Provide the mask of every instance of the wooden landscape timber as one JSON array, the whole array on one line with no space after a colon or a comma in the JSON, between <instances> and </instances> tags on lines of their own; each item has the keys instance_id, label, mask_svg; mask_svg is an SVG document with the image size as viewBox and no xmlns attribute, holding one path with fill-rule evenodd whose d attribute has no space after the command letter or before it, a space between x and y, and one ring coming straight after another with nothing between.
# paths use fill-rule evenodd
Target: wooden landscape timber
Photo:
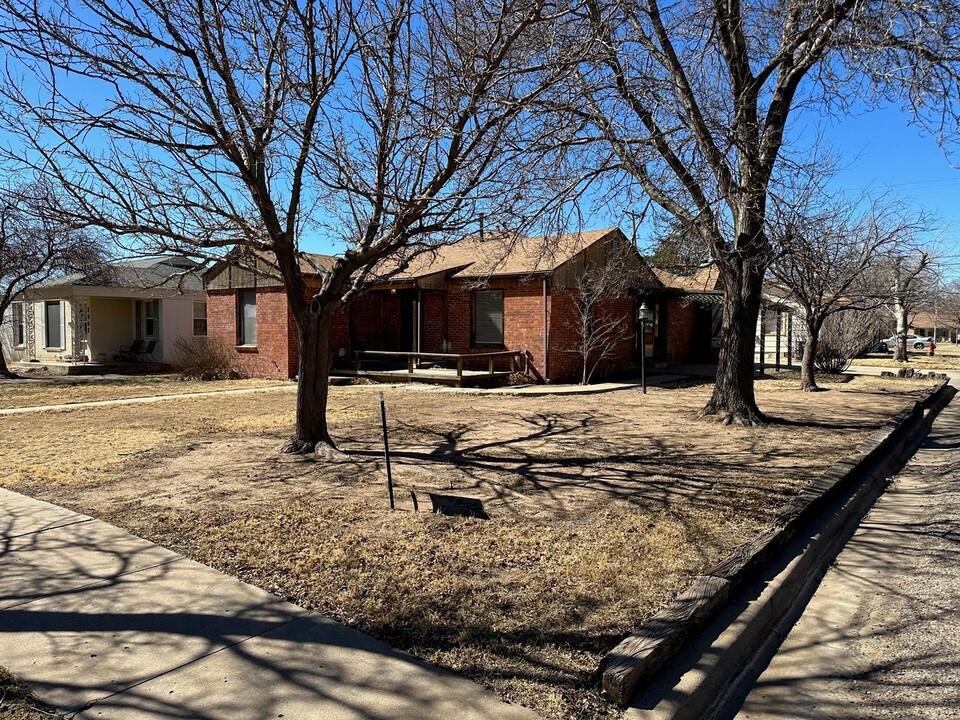
<instances>
[{"instance_id":1,"label":"wooden landscape timber","mask_svg":"<svg viewBox=\"0 0 960 720\"><path fill-rule=\"evenodd\" d=\"M735 595L760 577L771 575L771 566L787 545L802 535L820 514L847 491L863 486L855 492L855 502L845 502L843 515L831 519L831 534L839 533L851 515L865 513L886 484L892 464L913 451L920 439L925 436L937 413L950 402L956 391L944 380L923 400L897 414L859 446L852 456L838 462L807 485L777 516L772 527L752 541L738 548L725 559L699 577L689 590L653 616L636 632L627 637L605 656L598 671L603 696L622 706L627 706L657 674L673 661L681 650L718 615ZM803 557L803 564L828 565L834 555L820 551L815 558ZM740 669L728 667L724 672L733 673ZM654 717L675 717L660 712ZM776 618L765 618L768 625Z\"/></svg>"}]
</instances>

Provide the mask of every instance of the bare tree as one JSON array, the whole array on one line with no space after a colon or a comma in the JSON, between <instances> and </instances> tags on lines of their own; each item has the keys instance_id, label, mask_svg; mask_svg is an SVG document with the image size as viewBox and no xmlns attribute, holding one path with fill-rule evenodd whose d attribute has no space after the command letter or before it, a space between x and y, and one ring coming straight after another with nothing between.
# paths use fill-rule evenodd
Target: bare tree
<instances>
[{"instance_id":1,"label":"bare tree","mask_svg":"<svg viewBox=\"0 0 960 720\"><path fill-rule=\"evenodd\" d=\"M772 240L774 256L769 268L770 276L788 291L791 298L801 309L805 332L804 348L801 363L800 390L818 391L815 374L821 332L827 319L836 314L872 310L881 306L888 297L883 277L873 269L906 238L911 237L925 226L925 217L913 218L896 202L874 201L864 208L865 200L859 197L848 199L828 194L823 187L822 177L818 175L801 185L796 193L776 198L771 209L768 234ZM848 322L842 325L848 328L856 323Z\"/></svg>"},{"instance_id":2,"label":"bare tree","mask_svg":"<svg viewBox=\"0 0 960 720\"><path fill-rule=\"evenodd\" d=\"M882 271L887 285L886 306L895 323L895 334L897 339L894 358L897 362L909 362L907 339L911 317L929 298L932 285L931 267L933 262L933 253L929 248L917 247L913 249L901 246L894 250L883 265Z\"/></svg>"},{"instance_id":3,"label":"bare tree","mask_svg":"<svg viewBox=\"0 0 960 720\"><path fill-rule=\"evenodd\" d=\"M47 6L21 0L2 0L1 37L12 59L6 90L10 109L8 124L18 127L36 168L70 188L75 218L109 230L133 247L211 258L234 246L273 257L300 334L296 429L282 451L307 453L320 445L335 447L326 422L330 328L336 311L360 290L386 257L399 269L417 253L472 232L481 213L489 224L521 230L538 206L537 160L523 151L541 123L527 108L554 81L551 29L557 27L554 8L542 0L487 5L463 0L305 1L133 0L119 5L109 0L72 0ZM345 249L319 288L308 287L300 265L301 240L321 236ZM40 98L22 91L40 85Z\"/></svg>"},{"instance_id":4,"label":"bare tree","mask_svg":"<svg viewBox=\"0 0 960 720\"><path fill-rule=\"evenodd\" d=\"M93 236L62 224L59 209L59 198L52 188L43 184L27 184L0 191L0 319L6 319L15 300L36 286L60 274L85 268L102 260L102 248ZM0 376L15 377L0 350ZM16 319L22 330L27 331L25 316Z\"/></svg>"},{"instance_id":5,"label":"bare tree","mask_svg":"<svg viewBox=\"0 0 960 720\"><path fill-rule=\"evenodd\" d=\"M945 325L948 331L947 336L949 339L949 330L953 329L954 335L954 341L960 343L960 280L956 279L942 286L938 311L945 320Z\"/></svg>"},{"instance_id":6,"label":"bare tree","mask_svg":"<svg viewBox=\"0 0 960 720\"><path fill-rule=\"evenodd\" d=\"M618 302L623 300L639 276L639 261L631 243L629 248L605 258L603 262L588 265L577 275L574 289L576 342L569 350L578 356L582 361L581 384L586 385L590 383L597 369L612 357L616 351L632 334L633 329L628 317L626 322L622 314L609 309Z\"/></svg>"},{"instance_id":7,"label":"bare tree","mask_svg":"<svg viewBox=\"0 0 960 720\"><path fill-rule=\"evenodd\" d=\"M555 98L555 108L573 120L576 135L570 142L594 175L602 173L633 186L702 239L716 262L725 296L722 324L723 339L715 388L702 413L745 424L764 422L753 393L754 333L761 303L762 284L771 252L766 220L769 193L787 154L788 122L798 107L841 110L868 97L906 103L922 119L949 133L953 117L946 111L957 92L957 38L960 34L960 3L955 0L789 0L662 2L658 0L588 0L581 22L567 24L570 38L591 34L597 39L591 55L578 65L576 82Z\"/></svg>"}]
</instances>

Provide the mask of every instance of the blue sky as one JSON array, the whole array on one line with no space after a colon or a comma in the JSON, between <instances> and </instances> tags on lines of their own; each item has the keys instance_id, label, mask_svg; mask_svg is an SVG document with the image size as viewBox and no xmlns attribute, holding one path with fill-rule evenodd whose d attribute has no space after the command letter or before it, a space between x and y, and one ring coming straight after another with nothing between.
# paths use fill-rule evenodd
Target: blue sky
<instances>
[{"instance_id":1,"label":"blue sky","mask_svg":"<svg viewBox=\"0 0 960 720\"><path fill-rule=\"evenodd\" d=\"M844 166L833 184L838 190L856 190L864 188L876 195L893 193L917 208L923 208L936 216L934 234L941 236L946 243L956 245L960 239L960 171L954 167L933 136L910 124L910 115L897 108L887 107L852 116L830 119L823 123L824 136L834 147Z\"/></svg>"},{"instance_id":2,"label":"blue sky","mask_svg":"<svg viewBox=\"0 0 960 720\"><path fill-rule=\"evenodd\" d=\"M937 218L931 236L942 240L947 251L960 255L960 170L954 167L933 136L910 123L910 115L898 108L889 106L847 116L823 118L811 116L808 120L798 113L794 115L791 130L795 138L811 135L819 128L823 138L831 147L842 167L831 185L839 191L859 192L862 188L875 197L893 192L917 210L925 209ZM334 252L338 250L320 238L312 238L304 244L306 250L316 252ZM617 217L603 213L595 216L586 229L594 229L620 223ZM960 165L960 153L955 159Z\"/></svg>"}]
</instances>

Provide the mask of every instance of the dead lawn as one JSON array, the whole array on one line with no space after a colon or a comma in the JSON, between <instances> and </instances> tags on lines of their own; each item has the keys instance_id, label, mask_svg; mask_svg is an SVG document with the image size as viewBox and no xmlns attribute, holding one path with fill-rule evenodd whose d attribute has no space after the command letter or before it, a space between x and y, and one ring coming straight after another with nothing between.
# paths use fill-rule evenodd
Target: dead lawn
<instances>
[{"instance_id":1,"label":"dead lawn","mask_svg":"<svg viewBox=\"0 0 960 720\"><path fill-rule=\"evenodd\" d=\"M736 545L752 538L799 488L930 386L928 382L863 378L831 384L821 393L799 393L795 378L758 381L759 403L776 421L765 428L723 427L694 417L709 395L709 384L597 395L526 398L481 395L426 388L354 386L332 389L330 417L335 435L352 458L340 463L278 456L273 450L292 425L294 395L275 393L181 400L159 404L86 409L46 416L0 417L0 458L6 470L5 486L100 517L477 680L551 718L619 717L619 712L597 700L590 679L603 653ZM387 395L399 512L389 513L382 465L377 394L383 388ZM491 520L451 518L430 514L427 491L481 498ZM411 490L417 493L422 512L412 513Z\"/></svg>"},{"instance_id":2,"label":"dead lawn","mask_svg":"<svg viewBox=\"0 0 960 720\"><path fill-rule=\"evenodd\" d=\"M49 720L62 719L64 715L50 708L36 698L28 689L9 674L4 668L0 667L0 716L6 720Z\"/></svg>"},{"instance_id":3,"label":"dead lawn","mask_svg":"<svg viewBox=\"0 0 960 720\"><path fill-rule=\"evenodd\" d=\"M28 377L24 380L12 381L0 380L0 409L18 408L144 397L276 386L290 383L273 380L250 380L198 381L182 380L171 374L98 378L94 376L60 377Z\"/></svg>"}]
</instances>

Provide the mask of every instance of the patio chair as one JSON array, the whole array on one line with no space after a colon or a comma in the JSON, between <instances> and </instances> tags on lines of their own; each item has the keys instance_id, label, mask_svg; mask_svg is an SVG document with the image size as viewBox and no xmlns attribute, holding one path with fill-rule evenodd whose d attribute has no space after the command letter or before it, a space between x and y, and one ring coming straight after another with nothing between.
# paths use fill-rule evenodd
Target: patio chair
<instances>
[{"instance_id":1,"label":"patio chair","mask_svg":"<svg viewBox=\"0 0 960 720\"><path fill-rule=\"evenodd\" d=\"M142 362L156 362L156 360L153 356L157 343L156 339L148 340L138 358Z\"/></svg>"},{"instance_id":2,"label":"patio chair","mask_svg":"<svg viewBox=\"0 0 960 720\"><path fill-rule=\"evenodd\" d=\"M145 350L146 345L146 341L142 340L136 340L129 346L121 346L118 353L121 360L129 362L138 361Z\"/></svg>"}]
</instances>

